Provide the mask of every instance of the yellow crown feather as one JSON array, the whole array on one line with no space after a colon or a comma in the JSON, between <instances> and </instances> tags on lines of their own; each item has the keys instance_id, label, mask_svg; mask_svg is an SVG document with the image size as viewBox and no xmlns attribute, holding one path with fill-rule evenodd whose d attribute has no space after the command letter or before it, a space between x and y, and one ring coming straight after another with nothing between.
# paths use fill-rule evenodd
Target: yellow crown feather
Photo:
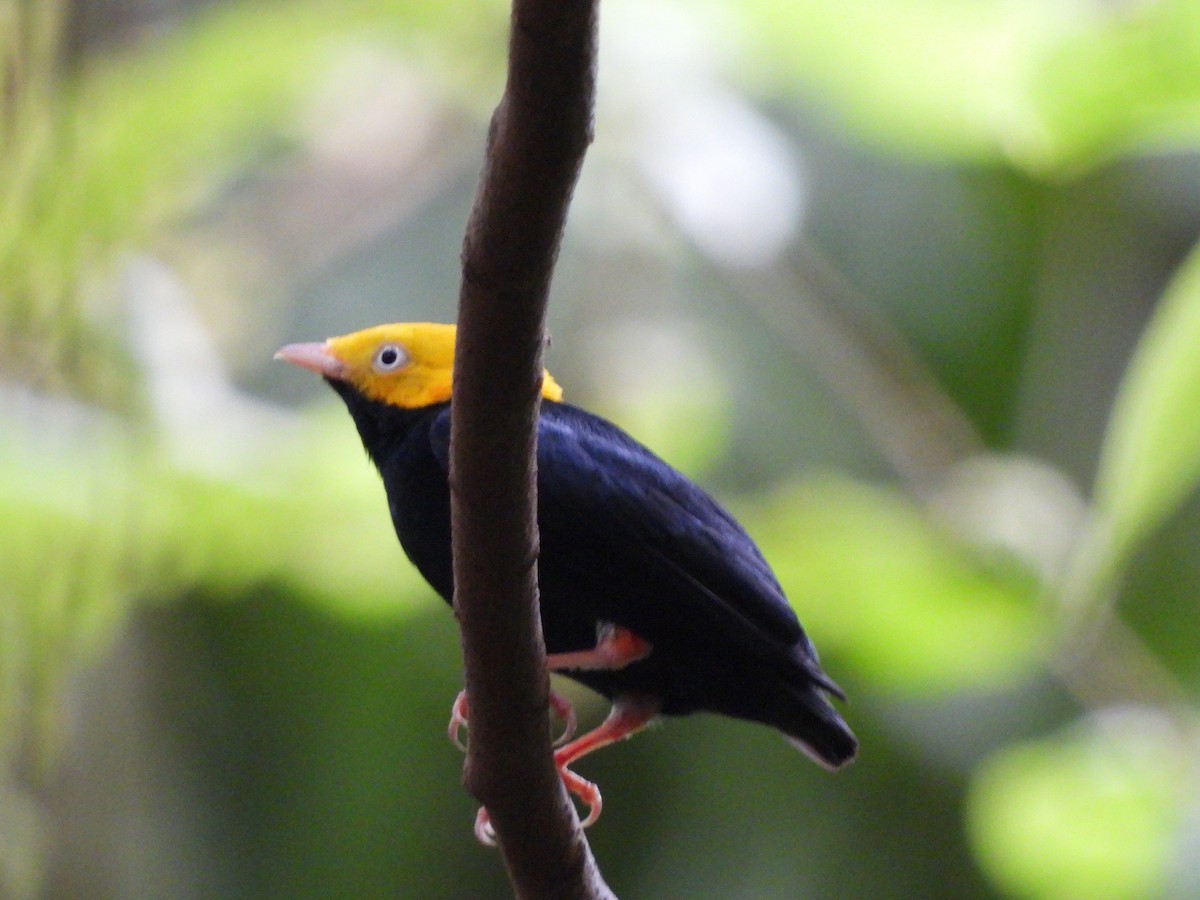
<instances>
[{"instance_id":1,"label":"yellow crown feather","mask_svg":"<svg viewBox=\"0 0 1200 900\"><path fill-rule=\"evenodd\" d=\"M456 329L454 325L431 323L405 323L381 325L327 340L322 350L340 366L340 371L324 373L348 382L367 397L403 408L418 408L450 400ZM549 373L544 371L542 393L544 399L557 402L562 400L562 389Z\"/></svg>"}]
</instances>

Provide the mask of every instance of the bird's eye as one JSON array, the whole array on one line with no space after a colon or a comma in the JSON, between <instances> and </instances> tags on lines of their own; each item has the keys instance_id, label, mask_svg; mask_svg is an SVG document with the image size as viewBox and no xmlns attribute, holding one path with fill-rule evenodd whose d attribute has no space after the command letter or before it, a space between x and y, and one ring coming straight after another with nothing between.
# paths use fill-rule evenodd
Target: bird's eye
<instances>
[{"instance_id":1,"label":"bird's eye","mask_svg":"<svg viewBox=\"0 0 1200 900\"><path fill-rule=\"evenodd\" d=\"M394 344L386 344L379 348L375 355L372 364L373 369L380 374L391 372L403 367L408 361L408 356L402 347Z\"/></svg>"}]
</instances>

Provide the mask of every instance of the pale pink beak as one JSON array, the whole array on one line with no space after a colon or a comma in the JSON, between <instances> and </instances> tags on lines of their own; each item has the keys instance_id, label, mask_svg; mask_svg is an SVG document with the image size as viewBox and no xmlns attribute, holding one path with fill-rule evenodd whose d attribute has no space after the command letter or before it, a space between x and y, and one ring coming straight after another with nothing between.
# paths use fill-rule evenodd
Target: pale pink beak
<instances>
[{"instance_id":1,"label":"pale pink beak","mask_svg":"<svg viewBox=\"0 0 1200 900\"><path fill-rule=\"evenodd\" d=\"M346 365L330 353L325 343L313 343L295 343L284 346L274 355L274 359L280 359L330 378L341 379L345 377Z\"/></svg>"}]
</instances>

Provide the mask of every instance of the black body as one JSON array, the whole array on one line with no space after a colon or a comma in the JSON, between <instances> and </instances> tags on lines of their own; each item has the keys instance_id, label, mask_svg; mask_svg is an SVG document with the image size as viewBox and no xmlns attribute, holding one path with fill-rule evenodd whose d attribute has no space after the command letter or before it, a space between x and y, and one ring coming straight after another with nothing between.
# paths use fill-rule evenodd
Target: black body
<instances>
[{"instance_id":1,"label":"black body","mask_svg":"<svg viewBox=\"0 0 1200 900\"><path fill-rule=\"evenodd\" d=\"M820 669L815 652L764 558L742 527L703 490L610 423L568 404L543 402L538 437L539 580L544 638L549 653L591 649L601 622L618 624L651 642L650 656L617 671L572 671L563 673L612 699L629 696L657 698L665 716L707 711L766 724L783 731L826 766L838 767L853 757L858 742L824 695L842 695ZM403 549L435 590L449 601L453 594L448 482L449 403L409 411L367 399L342 382L329 380L347 404L369 454L382 474L394 526Z\"/></svg>"}]
</instances>

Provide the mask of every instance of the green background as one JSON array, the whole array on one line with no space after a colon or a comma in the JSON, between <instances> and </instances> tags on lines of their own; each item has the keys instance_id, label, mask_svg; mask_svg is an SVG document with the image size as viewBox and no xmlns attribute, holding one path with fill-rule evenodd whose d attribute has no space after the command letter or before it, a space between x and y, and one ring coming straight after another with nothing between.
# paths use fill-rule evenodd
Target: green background
<instances>
[{"instance_id":1,"label":"green background","mask_svg":"<svg viewBox=\"0 0 1200 900\"><path fill-rule=\"evenodd\" d=\"M1200 616L1200 256L1200 4L918 0L762 3L605 0L596 133L572 212L551 302L548 365L573 401L611 418L712 490L756 536L849 702L843 710L863 743L858 763L830 777L764 729L705 716L671 721L580 766L605 791L605 814L589 835L605 877L621 897L1184 897L1200 892L1197 705ZM395 545L381 489L343 409L315 377L269 361L276 347L393 320L452 320L459 250L489 114L501 92L507 10L501 2L8 2L0 11L0 897L476 897L508 892L499 858L471 838L474 809L443 727L462 678L454 621ZM563 682L589 724L605 713L596 699Z\"/></svg>"}]
</instances>

